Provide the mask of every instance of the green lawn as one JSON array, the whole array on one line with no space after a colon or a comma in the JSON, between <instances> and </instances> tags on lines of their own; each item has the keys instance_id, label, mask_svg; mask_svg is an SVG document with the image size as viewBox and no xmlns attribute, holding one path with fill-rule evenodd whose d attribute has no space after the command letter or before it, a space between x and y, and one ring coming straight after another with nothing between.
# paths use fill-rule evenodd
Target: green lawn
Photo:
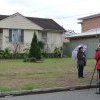
<instances>
[{"instance_id":1,"label":"green lawn","mask_svg":"<svg viewBox=\"0 0 100 100\"><path fill-rule=\"evenodd\" d=\"M65 87L81 85L89 85L91 79L95 64L95 60L91 59L90 58L87 62L87 66L85 67L84 74L85 78L83 79L78 79L77 76L77 71L76 62L69 58L59 58L57 59L45 59L43 63L34 63L24 62L21 60L0 60L0 91L4 91L21 90L27 90L43 88ZM95 76L93 82L93 83L97 83L94 81L96 81ZM96 74L95 75L96 77Z\"/></svg>"}]
</instances>

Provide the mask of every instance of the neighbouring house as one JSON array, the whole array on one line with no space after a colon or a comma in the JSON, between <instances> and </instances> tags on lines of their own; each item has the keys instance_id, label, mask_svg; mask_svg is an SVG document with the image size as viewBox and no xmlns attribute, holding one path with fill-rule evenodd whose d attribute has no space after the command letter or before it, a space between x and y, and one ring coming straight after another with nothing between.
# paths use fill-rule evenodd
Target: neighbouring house
<instances>
[{"instance_id":1,"label":"neighbouring house","mask_svg":"<svg viewBox=\"0 0 100 100\"><path fill-rule=\"evenodd\" d=\"M75 31L73 30L66 30L65 34L64 35L64 43L66 43L70 42L70 39L66 37L66 35L70 35L75 34Z\"/></svg>"},{"instance_id":2,"label":"neighbouring house","mask_svg":"<svg viewBox=\"0 0 100 100\"><path fill-rule=\"evenodd\" d=\"M79 24L81 24L81 30L82 34L84 32L90 31L88 30L100 28L100 14L94 14L96 15L92 15L80 18L77 20L80 20Z\"/></svg>"},{"instance_id":3,"label":"neighbouring house","mask_svg":"<svg viewBox=\"0 0 100 100\"><path fill-rule=\"evenodd\" d=\"M87 51L87 57L90 58L94 58L95 56L95 51L97 48L98 43L100 43L100 14L95 14L97 15L93 15L81 18L77 19L81 22L78 23L81 24L81 33L69 34L66 35L66 39L67 37L70 41L70 43L68 44L66 44L66 48L70 48L67 50L68 55L72 56L71 55L71 53L74 48L78 45L80 44L84 44L88 46Z\"/></svg>"},{"instance_id":4,"label":"neighbouring house","mask_svg":"<svg viewBox=\"0 0 100 100\"><path fill-rule=\"evenodd\" d=\"M19 13L16 13L12 15L0 15L0 49L3 50L6 48L11 48L9 49L14 50L15 46L17 46L19 52L21 52L24 50L22 49L29 48L30 46L30 45L34 32L37 34L37 37L39 41L43 41L45 44L45 50L48 50L48 52L52 52L55 48L56 47L62 47L63 45L63 34L64 34L66 30L54 21L55 20L43 18L28 17L24 16Z\"/></svg>"}]
</instances>

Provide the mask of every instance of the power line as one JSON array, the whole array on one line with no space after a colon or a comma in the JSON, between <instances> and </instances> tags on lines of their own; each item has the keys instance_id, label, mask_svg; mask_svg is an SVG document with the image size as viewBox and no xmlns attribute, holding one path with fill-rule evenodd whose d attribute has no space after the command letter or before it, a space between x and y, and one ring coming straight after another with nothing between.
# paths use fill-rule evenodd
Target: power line
<instances>
[{"instance_id":1,"label":"power line","mask_svg":"<svg viewBox=\"0 0 100 100\"><path fill-rule=\"evenodd\" d=\"M79 14L70 16L60 17L55 17L52 19L66 19L70 18L82 16L81 17L84 15L84 16L93 15L93 13L85 13L83 14Z\"/></svg>"}]
</instances>

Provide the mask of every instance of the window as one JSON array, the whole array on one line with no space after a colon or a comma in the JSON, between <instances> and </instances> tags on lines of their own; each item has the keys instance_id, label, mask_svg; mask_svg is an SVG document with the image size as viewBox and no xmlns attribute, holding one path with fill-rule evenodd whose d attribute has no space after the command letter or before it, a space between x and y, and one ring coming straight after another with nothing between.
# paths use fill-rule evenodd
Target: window
<instances>
[{"instance_id":1,"label":"window","mask_svg":"<svg viewBox=\"0 0 100 100\"><path fill-rule=\"evenodd\" d=\"M0 33L3 33L3 29L0 28Z\"/></svg>"},{"instance_id":2,"label":"window","mask_svg":"<svg viewBox=\"0 0 100 100\"><path fill-rule=\"evenodd\" d=\"M20 42L24 42L24 30L18 29L9 29L9 42L14 42L12 43Z\"/></svg>"},{"instance_id":3,"label":"window","mask_svg":"<svg viewBox=\"0 0 100 100\"><path fill-rule=\"evenodd\" d=\"M45 43L47 43L47 32L42 32L42 41Z\"/></svg>"}]
</instances>

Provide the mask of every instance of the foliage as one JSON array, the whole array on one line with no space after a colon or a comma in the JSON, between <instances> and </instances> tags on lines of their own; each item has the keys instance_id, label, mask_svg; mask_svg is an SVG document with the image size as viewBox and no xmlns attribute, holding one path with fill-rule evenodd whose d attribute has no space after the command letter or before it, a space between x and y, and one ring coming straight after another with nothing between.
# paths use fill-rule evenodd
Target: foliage
<instances>
[{"instance_id":1,"label":"foliage","mask_svg":"<svg viewBox=\"0 0 100 100\"><path fill-rule=\"evenodd\" d=\"M36 62L36 58L32 57L31 58L27 57L26 56L23 60L23 62Z\"/></svg>"},{"instance_id":2,"label":"foliage","mask_svg":"<svg viewBox=\"0 0 100 100\"><path fill-rule=\"evenodd\" d=\"M36 58L38 60L42 59L41 58L41 52L38 42L36 33L34 31L34 35L31 43L31 47L30 48L28 57L31 58Z\"/></svg>"},{"instance_id":3,"label":"foliage","mask_svg":"<svg viewBox=\"0 0 100 100\"><path fill-rule=\"evenodd\" d=\"M42 52L43 57L48 58L61 58L62 56L62 47L58 48L56 47L52 53L43 52L43 54Z\"/></svg>"},{"instance_id":4,"label":"foliage","mask_svg":"<svg viewBox=\"0 0 100 100\"><path fill-rule=\"evenodd\" d=\"M55 58L54 55L54 53L50 53L44 52L42 53L43 57L48 58Z\"/></svg>"},{"instance_id":5,"label":"foliage","mask_svg":"<svg viewBox=\"0 0 100 100\"><path fill-rule=\"evenodd\" d=\"M3 49L5 50L0 50L0 59L20 59L24 57L24 53L12 53L10 49L8 48Z\"/></svg>"},{"instance_id":6,"label":"foliage","mask_svg":"<svg viewBox=\"0 0 100 100\"><path fill-rule=\"evenodd\" d=\"M44 48L44 44L45 46L44 42L40 41L38 41L39 46L42 51Z\"/></svg>"},{"instance_id":7,"label":"foliage","mask_svg":"<svg viewBox=\"0 0 100 100\"><path fill-rule=\"evenodd\" d=\"M24 53L13 53L12 56L12 60L13 58L16 59L20 59L24 58Z\"/></svg>"},{"instance_id":8,"label":"foliage","mask_svg":"<svg viewBox=\"0 0 100 100\"><path fill-rule=\"evenodd\" d=\"M29 53L29 48L25 48L23 51L24 55L24 58L27 58Z\"/></svg>"},{"instance_id":9,"label":"foliage","mask_svg":"<svg viewBox=\"0 0 100 100\"><path fill-rule=\"evenodd\" d=\"M9 48L5 48L3 52L2 53L2 58L6 58L4 59L8 58L11 58L11 50Z\"/></svg>"},{"instance_id":10,"label":"foliage","mask_svg":"<svg viewBox=\"0 0 100 100\"><path fill-rule=\"evenodd\" d=\"M16 42L12 44L13 46L13 50L14 48L13 53L14 54L18 54L20 52L22 45L21 43L17 42Z\"/></svg>"},{"instance_id":11,"label":"foliage","mask_svg":"<svg viewBox=\"0 0 100 100\"><path fill-rule=\"evenodd\" d=\"M2 50L0 50L0 59L1 59L4 51Z\"/></svg>"},{"instance_id":12,"label":"foliage","mask_svg":"<svg viewBox=\"0 0 100 100\"><path fill-rule=\"evenodd\" d=\"M59 57L61 57L61 53L60 49L56 47L54 50L54 56L58 58Z\"/></svg>"}]
</instances>

